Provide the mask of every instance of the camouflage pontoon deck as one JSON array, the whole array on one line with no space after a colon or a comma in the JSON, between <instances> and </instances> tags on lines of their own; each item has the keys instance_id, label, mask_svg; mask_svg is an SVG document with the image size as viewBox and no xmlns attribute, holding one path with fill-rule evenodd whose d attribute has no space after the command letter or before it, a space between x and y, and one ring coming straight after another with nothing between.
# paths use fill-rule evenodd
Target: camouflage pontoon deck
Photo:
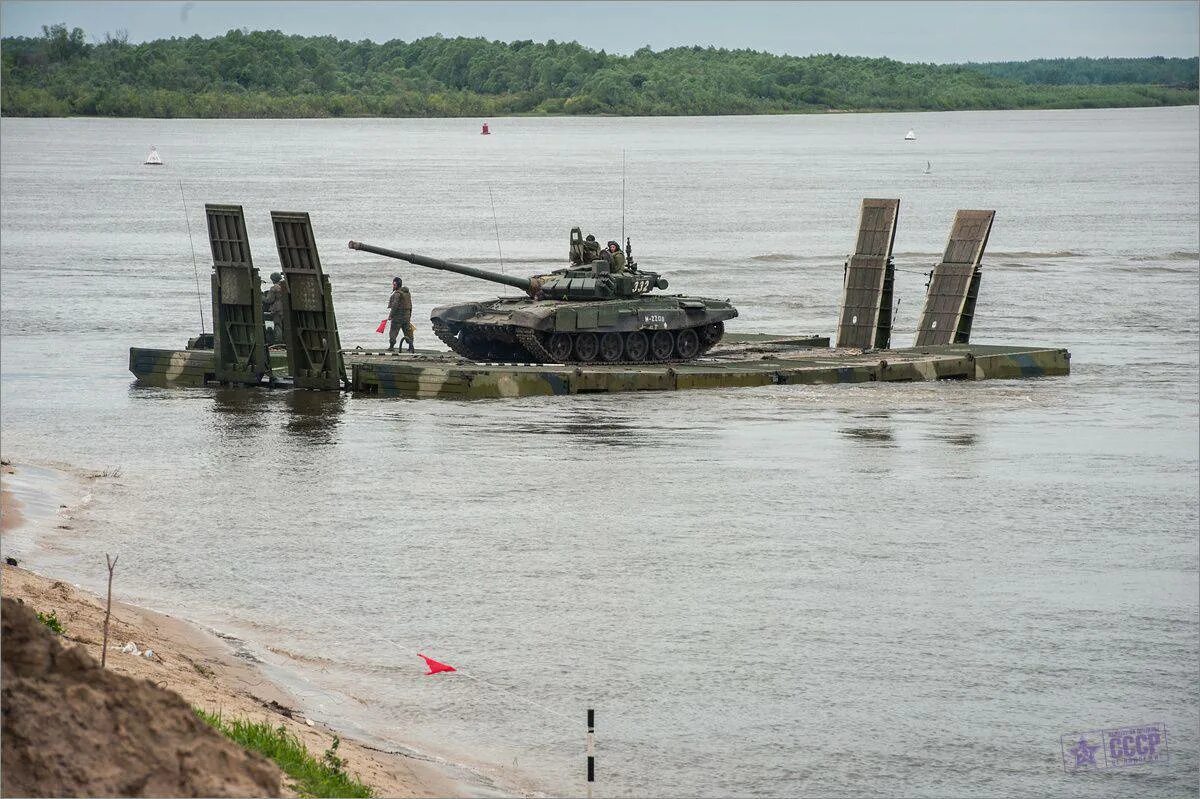
<instances>
[{"instance_id":1,"label":"camouflage pontoon deck","mask_svg":"<svg viewBox=\"0 0 1200 799\"><path fill-rule=\"evenodd\" d=\"M825 338L730 334L708 357L687 363L623 365L486 364L470 362L451 353L420 351L413 355L359 350L344 351L352 391L389 395L470 399L633 391L655 391L776 385L922 381L952 379L980 380L1066 375L1070 370L1070 354L1064 349L1032 346L944 345L888 350L829 349ZM141 382L157 385L202 385L213 380L211 351L171 351L130 349L130 369Z\"/></svg>"},{"instance_id":2,"label":"camouflage pontoon deck","mask_svg":"<svg viewBox=\"0 0 1200 799\"><path fill-rule=\"evenodd\" d=\"M973 380L1068 375L1070 354L1062 349L1011 346L949 345L870 352L804 348L764 341L754 347L730 346L715 350L711 357L679 364L603 365L547 365L480 364L438 356L353 355L347 359L351 365L353 390L414 397L479 398L743 387L769 385L923 381L949 379Z\"/></svg>"}]
</instances>

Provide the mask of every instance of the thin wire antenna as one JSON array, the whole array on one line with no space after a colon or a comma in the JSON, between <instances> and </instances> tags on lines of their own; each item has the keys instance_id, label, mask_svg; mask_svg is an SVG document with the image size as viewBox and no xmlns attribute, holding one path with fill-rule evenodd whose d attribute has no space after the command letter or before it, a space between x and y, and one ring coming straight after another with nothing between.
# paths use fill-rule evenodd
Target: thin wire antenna
<instances>
[{"instance_id":1,"label":"thin wire antenna","mask_svg":"<svg viewBox=\"0 0 1200 799\"><path fill-rule=\"evenodd\" d=\"M626 150L622 149L622 191L621 195L622 199L621 226L621 237L622 243L625 239L625 222L626 178Z\"/></svg>"},{"instance_id":2,"label":"thin wire antenna","mask_svg":"<svg viewBox=\"0 0 1200 799\"><path fill-rule=\"evenodd\" d=\"M503 269L504 264L498 228L498 221L496 213L493 194L491 185L489 181L488 187L489 189L489 197L493 214L496 238L500 264L501 269Z\"/></svg>"},{"instance_id":3,"label":"thin wire antenna","mask_svg":"<svg viewBox=\"0 0 1200 799\"><path fill-rule=\"evenodd\" d=\"M188 216L182 180L179 183L183 208L193 263L198 302L201 319L200 335L205 332L204 304L200 288L200 283L198 273L198 267L194 250L194 245L190 228L190 221Z\"/></svg>"}]
</instances>

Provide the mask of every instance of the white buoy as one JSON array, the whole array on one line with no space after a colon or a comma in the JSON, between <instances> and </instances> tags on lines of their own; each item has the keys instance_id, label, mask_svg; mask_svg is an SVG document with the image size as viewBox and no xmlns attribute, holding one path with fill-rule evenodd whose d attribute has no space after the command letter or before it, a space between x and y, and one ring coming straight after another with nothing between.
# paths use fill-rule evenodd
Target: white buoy
<instances>
[{"instance_id":1,"label":"white buoy","mask_svg":"<svg viewBox=\"0 0 1200 799\"><path fill-rule=\"evenodd\" d=\"M152 146L151 150L144 163L144 165L165 165L157 151L156 147Z\"/></svg>"},{"instance_id":2,"label":"white buoy","mask_svg":"<svg viewBox=\"0 0 1200 799\"><path fill-rule=\"evenodd\" d=\"M907 133L904 138L907 141L916 141L916 135L914 130L910 129Z\"/></svg>"}]
</instances>

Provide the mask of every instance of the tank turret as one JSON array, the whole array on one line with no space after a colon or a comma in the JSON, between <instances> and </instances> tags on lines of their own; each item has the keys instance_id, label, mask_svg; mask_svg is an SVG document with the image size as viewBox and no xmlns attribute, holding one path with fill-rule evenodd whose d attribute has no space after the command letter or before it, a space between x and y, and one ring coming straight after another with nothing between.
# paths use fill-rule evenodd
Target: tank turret
<instances>
[{"instance_id":1,"label":"tank turret","mask_svg":"<svg viewBox=\"0 0 1200 799\"><path fill-rule=\"evenodd\" d=\"M728 300L682 295L649 294L654 289L667 289L667 281L655 272L642 271L631 263L614 271L609 261L602 259L526 278L351 241L349 248L397 259L428 268L448 271L521 289L527 296L458 303L434 308L431 313L433 332L457 354L475 361L531 363L639 363L695 360L717 344L724 332L724 322L739 315Z\"/></svg>"},{"instance_id":2,"label":"tank turret","mask_svg":"<svg viewBox=\"0 0 1200 799\"><path fill-rule=\"evenodd\" d=\"M544 298L564 300L602 300L640 296L654 289L668 288L668 281L656 273L636 271L636 266L627 271L613 272L605 261L596 261L588 265L555 271L549 274L524 278L411 253L406 253L351 240L349 248L393 258L429 268L453 272L518 288L533 298Z\"/></svg>"}]
</instances>

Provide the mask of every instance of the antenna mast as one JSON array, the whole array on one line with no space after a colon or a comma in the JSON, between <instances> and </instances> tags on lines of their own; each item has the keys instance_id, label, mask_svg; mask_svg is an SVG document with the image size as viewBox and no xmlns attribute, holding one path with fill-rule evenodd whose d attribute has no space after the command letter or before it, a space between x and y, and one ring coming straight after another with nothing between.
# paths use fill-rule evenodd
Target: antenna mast
<instances>
[{"instance_id":1,"label":"antenna mast","mask_svg":"<svg viewBox=\"0 0 1200 799\"><path fill-rule=\"evenodd\" d=\"M498 221L497 219L492 188L489 181L488 185L489 191L489 197L493 214L496 238L500 264L501 269L503 269L503 259L498 228Z\"/></svg>"},{"instance_id":2,"label":"antenna mast","mask_svg":"<svg viewBox=\"0 0 1200 799\"><path fill-rule=\"evenodd\" d=\"M626 150L622 149L622 206L621 237L622 241L626 238L625 233L625 208L626 186Z\"/></svg>"},{"instance_id":3,"label":"antenna mast","mask_svg":"<svg viewBox=\"0 0 1200 799\"><path fill-rule=\"evenodd\" d=\"M179 185L189 240L193 263L199 309L200 309L201 323L200 333L203 334L205 325L204 308L198 273L198 268L194 249L194 245L190 228L190 221L187 214L186 201L182 184L182 180L180 180Z\"/></svg>"}]
</instances>

